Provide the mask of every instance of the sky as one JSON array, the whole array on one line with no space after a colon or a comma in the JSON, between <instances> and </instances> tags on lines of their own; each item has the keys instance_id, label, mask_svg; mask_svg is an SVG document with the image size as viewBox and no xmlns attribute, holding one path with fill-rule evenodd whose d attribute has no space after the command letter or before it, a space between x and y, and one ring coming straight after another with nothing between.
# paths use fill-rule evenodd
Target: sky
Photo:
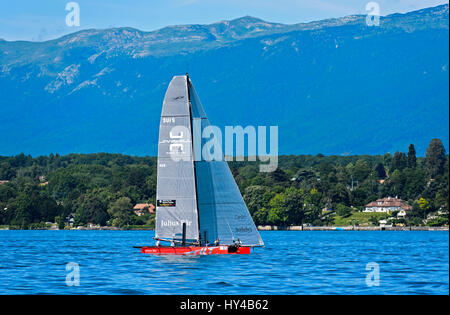
<instances>
[{"instance_id":1,"label":"sky","mask_svg":"<svg viewBox=\"0 0 450 315\"><path fill-rule=\"evenodd\" d=\"M257 17L267 21L289 24L314 21L327 18L338 17L354 14L367 14L366 5L371 0L78 0L74 1L62 0L0 0L0 38L7 40L19 40L40 41L52 39L77 31L91 28L132 27L145 31L150 31L170 25L189 24L208 24L223 20L229 20L247 15ZM376 0L379 6L381 15L387 15L393 13L402 13L446 3L449 1L437 0ZM66 5L70 2L76 2L79 7L79 26L75 25L70 26L66 25L66 17L72 10L66 11Z\"/></svg>"}]
</instances>

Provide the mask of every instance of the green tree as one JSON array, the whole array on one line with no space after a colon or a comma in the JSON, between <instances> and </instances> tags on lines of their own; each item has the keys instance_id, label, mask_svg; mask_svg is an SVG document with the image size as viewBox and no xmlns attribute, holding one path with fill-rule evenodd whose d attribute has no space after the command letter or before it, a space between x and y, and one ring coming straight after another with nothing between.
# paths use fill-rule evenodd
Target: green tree
<instances>
[{"instance_id":1,"label":"green tree","mask_svg":"<svg viewBox=\"0 0 450 315\"><path fill-rule=\"evenodd\" d=\"M424 198L421 197L418 201L419 206L422 210L422 211L426 213L430 208L430 204L429 201Z\"/></svg>"},{"instance_id":2,"label":"green tree","mask_svg":"<svg viewBox=\"0 0 450 315\"><path fill-rule=\"evenodd\" d=\"M410 199L414 199L423 192L426 185L426 175L425 171L419 168L411 169L413 168L408 168L403 173L405 180L403 191L402 195L403 194Z\"/></svg>"},{"instance_id":3,"label":"green tree","mask_svg":"<svg viewBox=\"0 0 450 315\"><path fill-rule=\"evenodd\" d=\"M439 226L448 225L449 219L448 221L448 217L439 217L432 219L428 221L426 225L429 226Z\"/></svg>"},{"instance_id":4,"label":"green tree","mask_svg":"<svg viewBox=\"0 0 450 315\"><path fill-rule=\"evenodd\" d=\"M351 208L347 206L342 204L338 204L336 208L336 213L340 216L345 218L350 216L352 211L351 212Z\"/></svg>"},{"instance_id":5,"label":"green tree","mask_svg":"<svg viewBox=\"0 0 450 315\"><path fill-rule=\"evenodd\" d=\"M369 222L374 226L378 226L379 224L379 220L376 216L372 216L369 218Z\"/></svg>"},{"instance_id":6,"label":"green tree","mask_svg":"<svg viewBox=\"0 0 450 315\"><path fill-rule=\"evenodd\" d=\"M385 179L387 176L385 168L383 164L382 163L378 163L375 168L375 171L379 179Z\"/></svg>"},{"instance_id":7,"label":"green tree","mask_svg":"<svg viewBox=\"0 0 450 315\"><path fill-rule=\"evenodd\" d=\"M340 203L347 205L351 204L350 203L351 195L349 190L344 184L340 183L336 185L333 185L330 189L328 193L331 200L334 205L336 205Z\"/></svg>"},{"instance_id":8,"label":"green tree","mask_svg":"<svg viewBox=\"0 0 450 315\"><path fill-rule=\"evenodd\" d=\"M8 162L2 162L4 163L0 163L0 180L10 180L14 177L16 172L14 170Z\"/></svg>"},{"instance_id":9,"label":"green tree","mask_svg":"<svg viewBox=\"0 0 450 315\"><path fill-rule=\"evenodd\" d=\"M39 217L41 221L50 222L52 222L57 214L59 213L61 209L53 199L45 196L35 196L32 199L34 206L39 214Z\"/></svg>"},{"instance_id":10,"label":"green tree","mask_svg":"<svg viewBox=\"0 0 450 315\"><path fill-rule=\"evenodd\" d=\"M8 184L4 184L0 185L0 202L5 202L5 203L9 200L13 198L17 195L17 191L16 190L11 184L7 183Z\"/></svg>"},{"instance_id":11,"label":"green tree","mask_svg":"<svg viewBox=\"0 0 450 315\"><path fill-rule=\"evenodd\" d=\"M133 206L129 197L122 197L111 203L108 209L108 213L114 218L114 225L121 227L130 224L131 219L133 215Z\"/></svg>"},{"instance_id":12,"label":"green tree","mask_svg":"<svg viewBox=\"0 0 450 315\"><path fill-rule=\"evenodd\" d=\"M383 165L385 165L388 170L390 169L392 160L392 155L389 153L385 153L383 156Z\"/></svg>"},{"instance_id":13,"label":"green tree","mask_svg":"<svg viewBox=\"0 0 450 315\"><path fill-rule=\"evenodd\" d=\"M21 192L14 200L9 206L13 211L14 217L11 223L24 229L28 229L31 223L39 223L39 213L34 205L30 194L25 192Z\"/></svg>"},{"instance_id":14,"label":"green tree","mask_svg":"<svg viewBox=\"0 0 450 315\"><path fill-rule=\"evenodd\" d=\"M252 217L256 225L265 225L270 224L268 220L269 210L268 208L262 207L255 212Z\"/></svg>"},{"instance_id":15,"label":"green tree","mask_svg":"<svg viewBox=\"0 0 450 315\"><path fill-rule=\"evenodd\" d=\"M423 220L419 217L411 217L408 222L410 226L419 226L423 225Z\"/></svg>"},{"instance_id":16,"label":"green tree","mask_svg":"<svg viewBox=\"0 0 450 315\"><path fill-rule=\"evenodd\" d=\"M393 158L392 158L390 171L391 173L396 170L397 170L401 171L407 167L407 158L405 153L396 151L394 154Z\"/></svg>"},{"instance_id":17,"label":"green tree","mask_svg":"<svg viewBox=\"0 0 450 315\"><path fill-rule=\"evenodd\" d=\"M103 188L97 188L89 191L78 198L74 206L77 210L76 211L75 220L75 224L80 224L93 223L101 225L105 225L109 218L107 210L108 209L108 205L113 198L113 194L110 193L107 189Z\"/></svg>"},{"instance_id":18,"label":"green tree","mask_svg":"<svg viewBox=\"0 0 450 315\"><path fill-rule=\"evenodd\" d=\"M414 144L410 144L408 149L407 164L408 168L416 168L417 162L416 153L415 149Z\"/></svg>"},{"instance_id":19,"label":"green tree","mask_svg":"<svg viewBox=\"0 0 450 315\"><path fill-rule=\"evenodd\" d=\"M249 186L245 189L244 198L245 201L249 211L251 215L252 215L261 208L265 206L265 204L269 201L264 198L267 188L263 186L257 185L252 185L254 186Z\"/></svg>"},{"instance_id":20,"label":"green tree","mask_svg":"<svg viewBox=\"0 0 450 315\"><path fill-rule=\"evenodd\" d=\"M435 178L440 175L441 175L445 172L446 154L445 149L440 139L432 139L426 151L426 167L431 178Z\"/></svg>"},{"instance_id":21,"label":"green tree","mask_svg":"<svg viewBox=\"0 0 450 315\"><path fill-rule=\"evenodd\" d=\"M369 165L365 159L358 159L356 163L353 170L354 179L360 182L361 182L366 179L369 175L371 171L371 169Z\"/></svg>"},{"instance_id":22,"label":"green tree","mask_svg":"<svg viewBox=\"0 0 450 315\"><path fill-rule=\"evenodd\" d=\"M322 213L323 203L322 198L322 194L315 189L313 188L305 195L304 202L304 223L312 223L317 220L320 220L320 217Z\"/></svg>"},{"instance_id":23,"label":"green tree","mask_svg":"<svg viewBox=\"0 0 450 315\"><path fill-rule=\"evenodd\" d=\"M274 225L278 225L283 226L287 225L288 219L287 213L286 212L284 208L285 202L284 204L285 196L285 195L281 193L278 193L270 200L269 205L269 212L267 218L268 223Z\"/></svg>"},{"instance_id":24,"label":"green tree","mask_svg":"<svg viewBox=\"0 0 450 315\"><path fill-rule=\"evenodd\" d=\"M267 186L278 185L285 183L286 183L289 181L289 177L287 173L283 170L281 168L277 168L275 171L268 173L267 174L266 180L265 182Z\"/></svg>"},{"instance_id":25,"label":"green tree","mask_svg":"<svg viewBox=\"0 0 450 315\"><path fill-rule=\"evenodd\" d=\"M65 227L64 217L60 216L56 216L55 218L55 222L58 224L58 228L59 230L63 230Z\"/></svg>"},{"instance_id":26,"label":"green tree","mask_svg":"<svg viewBox=\"0 0 450 315\"><path fill-rule=\"evenodd\" d=\"M414 203L411 210L410 217L410 221L414 218L420 219L420 222L422 222L422 220L426 218L426 210L423 206L421 207L418 202L414 202ZM420 225L418 224L417 223L417 219L412 225Z\"/></svg>"},{"instance_id":27,"label":"green tree","mask_svg":"<svg viewBox=\"0 0 450 315\"><path fill-rule=\"evenodd\" d=\"M287 218L287 223L295 225L301 225L303 221L304 215L304 211L303 206L304 202L302 194L300 191L294 188L288 188L285 193L284 204L284 210L286 214Z\"/></svg>"}]
</instances>

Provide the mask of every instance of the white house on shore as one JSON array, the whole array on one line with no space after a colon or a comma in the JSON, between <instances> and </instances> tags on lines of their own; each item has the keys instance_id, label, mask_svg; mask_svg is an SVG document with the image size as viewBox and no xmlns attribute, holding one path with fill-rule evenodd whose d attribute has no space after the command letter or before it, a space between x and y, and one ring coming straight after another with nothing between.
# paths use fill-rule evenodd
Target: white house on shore
<instances>
[{"instance_id":1,"label":"white house on shore","mask_svg":"<svg viewBox=\"0 0 450 315\"><path fill-rule=\"evenodd\" d=\"M397 211L401 212L403 216L406 216L406 213L411 210L411 206L409 206L404 200L398 199L396 196L395 198L391 197L386 197L388 198L382 198L365 205L365 208L363 212L383 212L385 213L390 212Z\"/></svg>"}]
</instances>

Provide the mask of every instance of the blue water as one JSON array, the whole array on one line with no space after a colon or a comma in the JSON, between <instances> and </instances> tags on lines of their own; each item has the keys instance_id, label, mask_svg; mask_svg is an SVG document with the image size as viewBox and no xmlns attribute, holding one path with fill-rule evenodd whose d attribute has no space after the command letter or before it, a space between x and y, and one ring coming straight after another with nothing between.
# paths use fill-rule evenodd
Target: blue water
<instances>
[{"instance_id":1,"label":"blue water","mask_svg":"<svg viewBox=\"0 0 450 315\"><path fill-rule=\"evenodd\" d=\"M373 232L357 231L296 232L292 231L269 231L260 233L267 247L255 249L251 255L179 256L155 256L142 254L131 246L152 244L153 231L0 231L0 294L449 294L449 232L403 231L377 231ZM79 264L79 286L67 286L66 277L73 269L66 271L66 265L69 261ZM367 263L376 263L379 267L379 282L377 287L376 277L369 276L369 287L366 282L367 273L375 273L375 269L366 270Z\"/></svg>"}]
</instances>

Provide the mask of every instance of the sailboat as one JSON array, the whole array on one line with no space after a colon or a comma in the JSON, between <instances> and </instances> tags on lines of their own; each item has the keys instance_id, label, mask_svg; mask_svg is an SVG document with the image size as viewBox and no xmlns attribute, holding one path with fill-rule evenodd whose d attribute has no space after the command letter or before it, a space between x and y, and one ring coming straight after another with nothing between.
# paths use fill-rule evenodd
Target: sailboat
<instances>
[{"instance_id":1,"label":"sailboat","mask_svg":"<svg viewBox=\"0 0 450 315\"><path fill-rule=\"evenodd\" d=\"M156 217L155 235L156 245L141 247L141 253L152 254L198 255L222 254L249 254L251 248L264 245L225 159L213 159L206 150L201 150L206 141L200 134L210 124L188 74L173 77L165 94L160 121L157 170Z\"/></svg>"}]
</instances>

